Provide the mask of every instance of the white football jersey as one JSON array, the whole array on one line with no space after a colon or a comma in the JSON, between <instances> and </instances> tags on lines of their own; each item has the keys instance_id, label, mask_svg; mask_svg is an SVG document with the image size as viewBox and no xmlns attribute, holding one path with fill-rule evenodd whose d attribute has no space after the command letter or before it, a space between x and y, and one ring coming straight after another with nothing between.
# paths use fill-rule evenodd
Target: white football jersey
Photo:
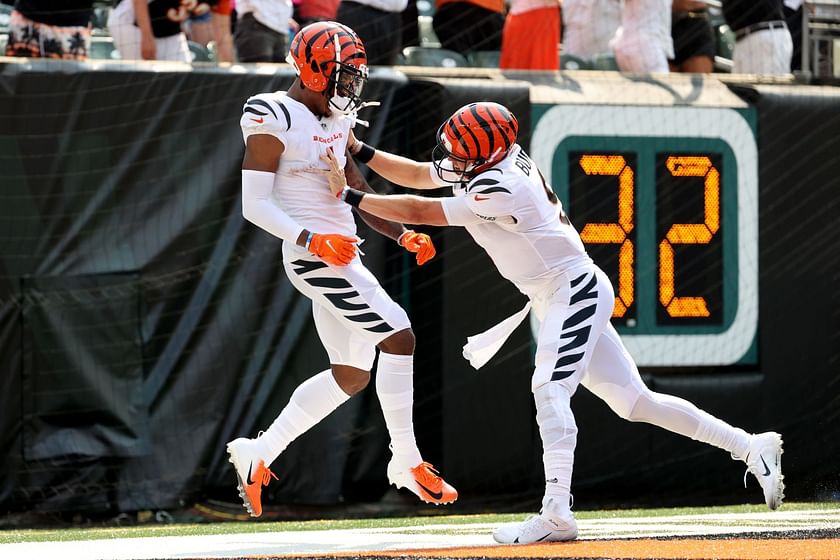
<instances>
[{"instance_id":1,"label":"white football jersey","mask_svg":"<svg viewBox=\"0 0 840 560\"><path fill-rule=\"evenodd\" d=\"M345 151L349 132L353 124L353 118L335 113L328 117L318 117L303 104L287 96L285 91L262 93L249 98L245 104L240 122L244 140L254 134L267 134L277 138L286 146L276 171L271 200L303 228L315 233L338 233L354 237L356 233L356 226L351 207L338 199L331 193L326 175L314 172L313 168L328 170L328 165L320 159L331 145L342 169L346 163Z\"/></svg>"},{"instance_id":2,"label":"white football jersey","mask_svg":"<svg viewBox=\"0 0 840 560\"><path fill-rule=\"evenodd\" d=\"M544 180L538 168L519 145L515 145L506 158L493 167L479 174L467 183L453 186L453 197L443 199L443 209L449 224L464 226L477 243L486 250L501 274L516 285L525 295L533 296L555 285L555 279L565 271L592 263L577 232L565 216L560 202L551 202L546 189L552 189ZM434 179L439 182L433 170Z\"/></svg>"}]
</instances>

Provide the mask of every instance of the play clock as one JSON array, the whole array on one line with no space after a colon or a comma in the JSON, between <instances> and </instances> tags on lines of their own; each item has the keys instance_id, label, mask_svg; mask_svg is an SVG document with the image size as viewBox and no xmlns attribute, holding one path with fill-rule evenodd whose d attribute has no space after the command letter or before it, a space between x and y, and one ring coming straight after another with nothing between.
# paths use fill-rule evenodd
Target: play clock
<instances>
[{"instance_id":1,"label":"play clock","mask_svg":"<svg viewBox=\"0 0 840 560\"><path fill-rule=\"evenodd\" d=\"M720 366L754 362L758 317L758 197L756 137L747 113L721 108L556 105L538 109L529 152L550 180L592 257L611 278L616 292L613 322L639 366Z\"/></svg>"}]
</instances>

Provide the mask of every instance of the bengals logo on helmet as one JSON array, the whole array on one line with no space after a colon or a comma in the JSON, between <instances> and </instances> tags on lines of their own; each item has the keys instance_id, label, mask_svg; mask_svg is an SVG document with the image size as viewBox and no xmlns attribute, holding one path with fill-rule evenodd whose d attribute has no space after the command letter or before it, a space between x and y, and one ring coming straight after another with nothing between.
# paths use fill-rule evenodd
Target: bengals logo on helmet
<instances>
[{"instance_id":1,"label":"bengals logo on helmet","mask_svg":"<svg viewBox=\"0 0 840 560\"><path fill-rule=\"evenodd\" d=\"M433 157L438 174L442 179L450 181L453 173L461 180L468 179L491 167L506 157L516 141L519 127L516 117L503 105L491 102L478 102L469 104L459 109L440 126L437 135L438 142ZM451 168L444 167L446 159L452 164Z\"/></svg>"},{"instance_id":2,"label":"bengals logo on helmet","mask_svg":"<svg viewBox=\"0 0 840 560\"><path fill-rule=\"evenodd\" d=\"M335 83L338 73L343 70L353 73L363 78L367 78L367 59L363 43L353 30L346 26L335 22L324 21L313 23L304 27L297 33L292 41L287 61L294 67L304 86L316 92L324 92L331 83Z\"/></svg>"}]
</instances>

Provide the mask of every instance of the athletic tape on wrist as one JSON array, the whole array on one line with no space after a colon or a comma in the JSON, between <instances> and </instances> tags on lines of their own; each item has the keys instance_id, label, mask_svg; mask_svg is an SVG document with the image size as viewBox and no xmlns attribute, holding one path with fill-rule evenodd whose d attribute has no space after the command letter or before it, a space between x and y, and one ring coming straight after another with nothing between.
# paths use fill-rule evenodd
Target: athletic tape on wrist
<instances>
[{"instance_id":1,"label":"athletic tape on wrist","mask_svg":"<svg viewBox=\"0 0 840 560\"><path fill-rule=\"evenodd\" d=\"M359 206L365 193L348 187L343 192L343 200L348 204L355 207Z\"/></svg>"},{"instance_id":2,"label":"athletic tape on wrist","mask_svg":"<svg viewBox=\"0 0 840 560\"><path fill-rule=\"evenodd\" d=\"M363 142L359 142L361 145L354 157L361 162L367 164L373 157L375 153L375 149Z\"/></svg>"}]
</instances>

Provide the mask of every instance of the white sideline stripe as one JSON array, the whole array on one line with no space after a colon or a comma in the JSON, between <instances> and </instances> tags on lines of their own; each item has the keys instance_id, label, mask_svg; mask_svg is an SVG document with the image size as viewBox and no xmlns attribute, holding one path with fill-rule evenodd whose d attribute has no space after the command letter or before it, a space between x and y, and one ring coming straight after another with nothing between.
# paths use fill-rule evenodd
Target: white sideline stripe
<instances>
[{"instance_id":1,"label":"white sideline stripe","mask_svg":"<svg viewBox=\"0 0 840 560\"><path fill-rule=\"evenodd\" d=\"M320 554L329 553L496 545L490 536L496 524L457 524L417 525L394 528L329 530L172 537L152 537L81 541L0 544L0 557L4 560L33 560L47 558L60 558L64 560L117 560L190 557L223 558L287 554ZM712 514L638 518L631 517L582 520L578 522L581 539L602 539L635 537L684 536L781 531L809 528L840 531L840 508L829 510L780 511L762 513ZM445 531L455 531L459 534L440 534Z\"/></svg>"}]
</instances>

